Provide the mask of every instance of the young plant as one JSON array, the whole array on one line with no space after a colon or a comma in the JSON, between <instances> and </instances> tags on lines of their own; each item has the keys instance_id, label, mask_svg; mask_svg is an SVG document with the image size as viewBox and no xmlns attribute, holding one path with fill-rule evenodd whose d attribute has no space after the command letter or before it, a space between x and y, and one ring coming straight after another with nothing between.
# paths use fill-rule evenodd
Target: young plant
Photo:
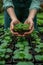
<instances>
[{"instance_id":1,"label":"young plant","mask_svg":"<svg viewBox=\"0 0 43 65\"><path fill-rule=\"evenodd\" d=\"M36 54L35 59L39 61L43 61L43 55L37 55Z\"/></svg>"},{"instance_id":2,"label":"young plant","mask_svg":"<svg viewBox=\"0 0 43 65\"><path fill-rule=\"evenodd\" d=\"M5 65L5 61L3 60L4 61L0 61L0 65Z\"/></svg>"},{"instance_id":3,"label":"young plant","mask_svg":"<svg viewBox=\"0 0 43 65\"><path fill-rule=\"evenodd\" d=\"M27 41L25 37L18 36L17 38L17 42L20 42Z\"/></svg>"},{"instance_id":4,"label":"young plant","mask_svg":"<svg viewBox=\"0 0 43 65\"><path fill-rule=\"evenodd\" d=\"M11 53L13 51L7 47L9 46L9 45L12 40L11 38L11 34L9 30L10 29L6 30L5 29L5 34L3 35L1 40L0 41L2 41L0 45L0 59L6 59L10 57L10 55L6 55L6 53ZM1 61L0 64L2 62L3 63L5 62L0 60ZM2 63L2 65L3 65L3 64ZM4 65L5 65L5 64L4 63Z\"/></svg>"},{"instance_id":5,"label":"young plant","mask_svg":"<svg viewBox=\"0 0 43 65\"><path fill-rule=\"evenodd\" d=\"M42 33L43 33L43 27L37 27L39 28L39 32Z\"/></svg>"},{"instance_id":6,"label":"young plant","mask_svg":"<svg viewBox=\"0 0 43 65\"><path fill-rule=\"evenodd\" d=\"M36 47L41 49L42 47L43 49L43 43L38 44L40 45L36 45Z\"/></svg>"},{"instance_id":7,"label":"young plant","mask_svg":"<svg viewBox=\"0 0 43 65\"><path fill-rule=\"evenodd\" d=\"M8 44L6 43L2 43L4 44L1 44L0 48L4 49L7 48Z\"/></svg>"},{"instance_id":8,"label":"young plant","mask_svg":"<svg viewBox=\"0 0 43 65\"><path fill-rule=\"evenodd\" d=\"M38 48L33 49L38 53L42 51L40 50L42 49Z\"/></svg>"},{"instance_id":9,"label":"young plant","mask_svg":"<svg viewBox=\"0 0 43 65\"><path fill-rule=\"evenodd\" d=\"M20 50L20 49L14 51L14 55L13 58L16 59L26 59L31 60L32 58L32 56L29 52L29 48L27 46L24 50Z\"/></svg>"},{"instance_id":10,"label":"young plant","mask_svg":"<svg viewBox=\"0 0 43 65\"><path fill-rule=\"evenodd\" d=\"M14 25L14 31L16 32L20 32L18 33L24 32L29 30L29 24L26 24L21 23Z\"/></svg>"},{"instance_id":11,"label":"young plant","mask_svg":"<svg viewBox=\"0 0 43 65\"><path fill-rule=\"evenodd\" d=\"M38 33L35 29L31 34L31 36L34 40L39 38L37 34Z\"/></svg>"},{"instance_id":12,"label":"young plant","mask_svg":"<svg viewBox=\"0 0 43 65\"><path fill-rule=\"evenodd\" d=\"M15 44L15 47L20 48L20 47L23 48L24 48L24 47L29 45L28 41L23 41L21 42L17 42L17 44Z\"/></svg>"},{"instance_id":13,"label":"young plant","mask_svg":"<svg viewBox=\"0 0 43 65\"><path fill-rule=\"evenodd\" d=\"M12 50L9 48L7 48L6 51L8 53L12 53Z\"/></svg>"},{"instance_id":14,"label":"young plant","mask_svg":"<svg viewBox=\"0 0 43 65\"><path fill-rule=\"evenodd\" d=\"M5 57L6 49L4 49L0 46L1 47L0 50L0 58L4 58Z\"/></svg>"},{"instance_id":15,"label":"young plant","mask_svg":"<svg viewBox=\"0 0 43 65\"><path fill-rule=\"evenodd\" d=\"M35 65L31 62L19 62L15 65Z\"/></svg>"},{"instance_id":16,"label":"young plant","mask_svg":"<svg viewBox=\"0 0 43 65\"><path fill-rule=\"evenodd\" d=\"M9 59L10 57L10 55L5 55L5 59Z\"/></svg>"}]
</instances>

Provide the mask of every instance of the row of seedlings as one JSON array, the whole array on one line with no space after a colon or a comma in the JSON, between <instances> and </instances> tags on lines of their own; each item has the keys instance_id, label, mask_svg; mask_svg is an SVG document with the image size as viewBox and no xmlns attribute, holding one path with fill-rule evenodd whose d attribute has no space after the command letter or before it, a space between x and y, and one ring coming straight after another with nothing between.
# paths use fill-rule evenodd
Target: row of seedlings
<instances>
[{"instance_id":1,"label":"row of seedlings","mask_svg":"<svg viewBox=\"0 0 43 65\"><path fill-rule=\"evenodd\" d=\"M34 53L34 59L36 63L39 62L39 63L43 63L43 43L41 41L40 37L38 35L37 31L34 31L31 35L32 41L32 45Z\"/></svg>"},{"instance_id":2,"label":"row of seedlings","mask_svg":"<svg viewBox=\"0 0 43 65\"><path fill-rule=\"evenodd\" d=\"M2 43L0 44L0 65L5 65L6 63L10 63L13 62L10 60L11 59L11 55L12 55L12 49L11 48L9 48L9 45L11 44L12 39L11 39L9 30L5 31L5 34L0 37L0 42ZM10 61L8 61L9 59ZM8 62L7 61L8 61Z\"/></svg>"}]
</instances>

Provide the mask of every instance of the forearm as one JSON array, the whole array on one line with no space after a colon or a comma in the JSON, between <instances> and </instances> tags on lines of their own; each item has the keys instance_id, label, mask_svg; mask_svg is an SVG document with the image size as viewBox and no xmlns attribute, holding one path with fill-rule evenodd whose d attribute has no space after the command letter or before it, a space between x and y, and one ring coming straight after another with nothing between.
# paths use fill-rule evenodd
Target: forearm
<instances>
[{"instance_id":1,"label":"forearm","mask_svg":"<svg viewBox=\"0 0 43 65\"><path fill-rule=\"evenodd\" d=\"M36 11L40 9L40 0L32 0L32 2L29 9L30 13L29 11L29 17L33 19L34 19L34 18L36 14L38 12Z\"/></svg>"},{"instance_id":2,"label":"forearm","mask_svg":"<svg viewBox=\"0 0 43 65\"><path fill-rule=\"evenodd\" d=\"M16 18L16 15L13 8L11 7L7 9L7 11L11 19L12 20Z\"/></svg>"},{"instance_id":3,"label":"forearm","mask_svg":"<svg viewBox=\"0 0 43 65\"><path fill-rule=\"evenodd\" d=\"M28 18L33 19L34 19L35 15L36 15L37 11L36 9L31 9L33 10L30 10Z\"/></svg>"}]
</instances>

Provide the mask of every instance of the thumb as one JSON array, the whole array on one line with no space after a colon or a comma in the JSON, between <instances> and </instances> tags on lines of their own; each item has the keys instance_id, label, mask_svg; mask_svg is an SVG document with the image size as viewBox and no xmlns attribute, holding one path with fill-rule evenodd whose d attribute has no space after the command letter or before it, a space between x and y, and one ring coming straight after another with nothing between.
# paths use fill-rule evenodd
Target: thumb
<instances>
[{"instance_id":1,"label":"thumb","mask_svg":"<svg viewBox=\"0 0 43 65\"><path fill-rule=\"evenodd\" d=\"M27 21L27 18L24 23L25 24L29 23Z\"/></svg>"},{"instance_id":2,"label":"thumb","mask_svg":"<svg viewBox=\"0 0 43 65\"><path fill-rule=\"evenodd\" d=\"M28 22L30 23L30 25L29 29L31 29L32 28L34 24L33 21Z\"/></svg>"},{"instance_id":3,"label":"thumb","mask_svg":"<svg viewBox=\"0 0 43 65\"><path fill-rule=\"evenodd\" d=\"M10 25L11 31L14 27L12 21Z\"/></svg>"}]
</instances>

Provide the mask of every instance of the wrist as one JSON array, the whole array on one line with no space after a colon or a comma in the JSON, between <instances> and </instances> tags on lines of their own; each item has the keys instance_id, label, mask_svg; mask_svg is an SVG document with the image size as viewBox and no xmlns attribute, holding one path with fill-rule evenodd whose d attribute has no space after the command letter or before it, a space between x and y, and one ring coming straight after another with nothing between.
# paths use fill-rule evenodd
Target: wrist
<instances>
[{"instance_id":1,"label":"wrist","mask_svg":"<svg viewBox=\"0 0 43 65\"><path fill-rule=\"evenodd\" d=\"M10 18L12 19L10 20L14 20L18 18L15 16Z\"/></svg>"},{"instance_id":2,"label":"wrist","mask_svg":"<svg viewBox=\"0 0 43 65\"><path fill-rule=\"evenodd\" d=\"M33 20L35 18L29 17L28 18L29 20Z\"/></svg>"},{"instance_id":3,"label":"wrist","mask_svg":"<svg viewBox=\"0 0 43 65\"><path fill-rule=\"evenodd\" d=\"M12 20L17 20L17 17L12 17L11 20L14 21Z\"/></svg>"}]
</instances>

